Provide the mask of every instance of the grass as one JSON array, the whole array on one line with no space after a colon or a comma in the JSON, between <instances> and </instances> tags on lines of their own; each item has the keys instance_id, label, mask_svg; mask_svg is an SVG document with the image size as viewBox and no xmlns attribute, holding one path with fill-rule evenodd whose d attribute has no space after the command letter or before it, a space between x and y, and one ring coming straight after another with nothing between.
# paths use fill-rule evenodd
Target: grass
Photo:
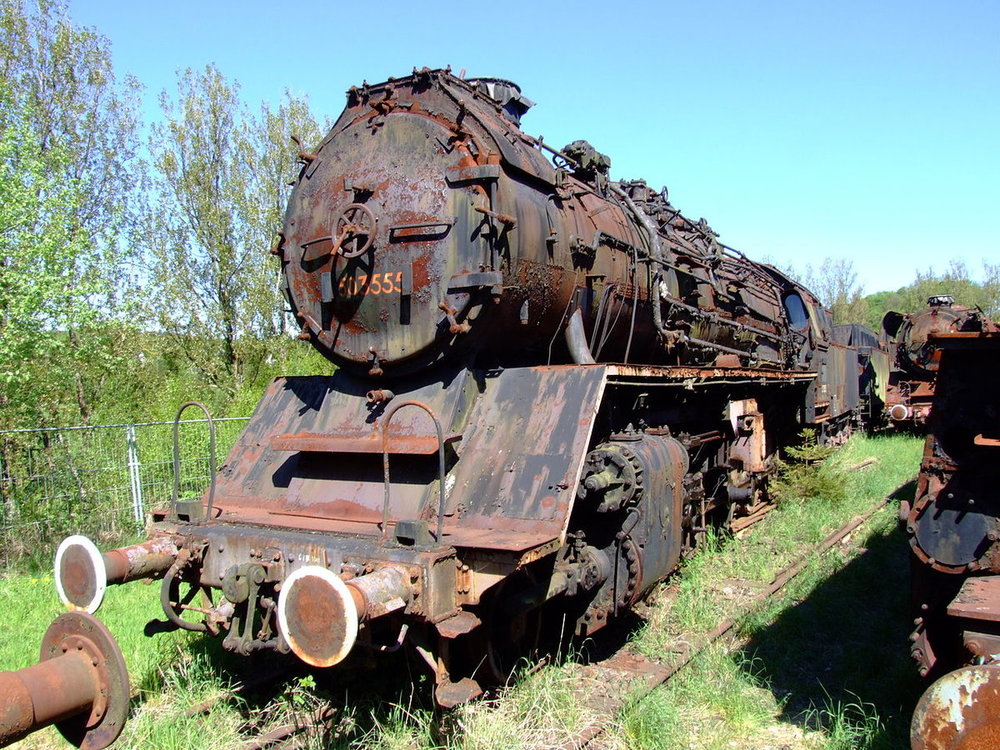
<instances>
[{"instance_id":1,"label":"grass","mask_svg":"<svg viewBox=\"0 0 1000 750\"><path fill-rule=\"evenodd\" d=\"M627 712L624 724L630 747L654 747L657 737L670 737L664 746L681 747L897 748L907 746L909 712L921 688L908 655L908 563L906 542L897 530L893 503L827 555L814 561L785 590L738 620L737 632L722 654L711 648L678 677ZM680 632L707 632L720 620L737 612L787 564L916 473L921 445L914 439L891 437L875 439L855 438L821 469L840 486L834 498L788 496L766 521L751 528L742 540L719 540L689 562L671 585L677 592L673 606L657 608L635 643L648 657L667 655ZM878 462L861 470L847 470L872 455ZM644 740L648 724L657 727L651 740Z\"/></svg>"},{"instance_id":2,"label":"grass","mask_svg":"<svg viewBox=\"0 0 1000 750\"><path fill-rule=\"evenodd\" d=\"M904 748L909 714L921 687L908 657L907 547L895 524L895 507L888 507L828 554L816 560L781 593L740 618L732 637L707 649L665 686L628 705L603 734L600 747L611 748ZM420 748L538 748L573 744L579 730L594 718L575 696L580 677L572 654L559 665L523 675L509 687L488 698L446 713L430 707L427 680L394 666L380 670L377 685L343 681L345 675L295 677L279 692L232 699L225 675L268 668L221 652L218 643L189 634L141 635L145 621L159 611L158 586L130 585L110 589L99 615L122 644L136 696L120 747L231 748L275 724L307 720L317 709L328 707L336 714L335 728L328 736L308 738L309 747ZM667 659L678 650L678 635L705 633L742 609L785 565L917 472L921 444L913 438L856 438L824 464L825 482L839 491L807 500L787 491L779 507L737 541L717 535L650 599L645 625L634 634L632 647L652 658ZM0 607L9 614L0 628L0 669L15 669L35 662L40 635L61 610L49 573L0 578ZM53 729L24 740L23 748L64 747ZM876 464L851 472L846 469L873 455ZM211 708L192 715L191 707L207 701Z\"/></svg>"}]
</instances>

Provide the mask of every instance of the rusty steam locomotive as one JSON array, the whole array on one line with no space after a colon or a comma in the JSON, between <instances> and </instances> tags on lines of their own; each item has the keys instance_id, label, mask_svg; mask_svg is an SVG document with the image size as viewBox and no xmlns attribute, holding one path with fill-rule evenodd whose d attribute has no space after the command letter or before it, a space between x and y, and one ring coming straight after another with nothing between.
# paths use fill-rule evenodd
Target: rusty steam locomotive
<instances>
[{"instance_id":1,"label":"rusty steam locomotive","mask_svg":"<svg viewBox=\"0 0 1000 750\"><path fill-rule=\"evenodd\" d=\"M813 295L788 277L723 245L704 221L691 221L642 181L611 181L608 159L582 140L556 151L520 130L519 119L532 103L508 80L458 78L446 70L421 70L403 78L349 89L346 109L314 153L305 153L275 253L280 261L288 300L305 338L338 366L334 375L275 379L201 502L180 502L154 515L146 543L102 553L88 540L73 536L61 545L55 568L60 594L71 608L96 611L108 586L140 578L161 578L165 626L218 635L230 651L290 651L310 665L329 668L361 647L412 647L435 676L436 699L447 707L475 697L487 683L503 678L536 636L542 615L555 610L582 635L599 630L669 573L711 524L726 524L761 507L776 451L809 426L827 440L842 434L880 387L872 362L886 356L872 333L855 326L837 327Z\"/></svg>"},{"instance_id":2,"label":"rusty steam locomotive","mask_svg":"<svg viewBox=\"0 0 1000 750\"><path fill-rule=\"evenodd\" d=\"M888 423L894 427L915 430L925 430L934 395L935 381L939 356L932 337L936 335L955 332L1000 331L994 322L980 310L954 304L953 296L941 294L928 298L926 308L910 314L904 314L893 311L887 312L882 320L882 327L886 334L894 340L894 358L888 380L885 409Z\"/></svg>"},{"instance_id":3,"label":"rusty steam locomotive","mask_svg":"<svg viewBox=\"0 0 1000 750\"><path fill-rule=\"evenodd\" d=\"M928 433L913 504L903 504L900 515L912 549L912 585L915 629L911 635L912 653L923 676L941 677L926 690L914 714L911 740L915 750L942 748L994 748L998 734L997 707L1000 703L1000 496L1000 391L996 386L996 373L1000 367L1000 331L961 332L947 331L928 336L939 363L933 403L928 420Z\"/></svg>"}]
</instances>

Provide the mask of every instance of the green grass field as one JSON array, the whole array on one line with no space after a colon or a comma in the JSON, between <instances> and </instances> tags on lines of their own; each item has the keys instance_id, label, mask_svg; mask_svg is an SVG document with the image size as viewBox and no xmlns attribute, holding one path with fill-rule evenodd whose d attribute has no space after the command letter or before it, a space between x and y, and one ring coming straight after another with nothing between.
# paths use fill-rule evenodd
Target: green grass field
<instances>
[{"instance_id":1,"label":"green grass field","mask_svg":"<svg viewBox=\"0 0 1000 750\"><path fill-rule=\"evenodd\" d=\"M715 538L650 598L643 623L633 632L633 648L656 660L675 651L679 634L696 638L727 617L738 616L739 625L729 637L706 650L669 684L634 702L609 725L600 748L905 748L909 714L921 688L908 655L907 546L896 525L894 503L809 567L778 595L745 613L753 593L767 586L780 569L916 473L921 444L911 437L856 438L824 463L819 479L803 486L825 488L827 496L795 498L793 485L776 510L737 539ZM319 707L331 706L337 718L334 735L310 740L315 747L424 748L529 748L571 745L576 732L592 719L574 697L578 658L564 656L558 665L526 674L510 688L446 714L430 708L428 680L399 659L369 677L299 674L280 689L242 699L230 696L231 682L268 669L266 662L240 660L218 649L219 644L191 634L142 635L143 625L159 611L158 587L138 583L110 589L99 615L120 642L128 664L135 697L120 748L234 748L273 724L305 719ZM14 669L35 663L41 634L61 609L49 573L0 578L0 607L7 614L0 629L0 669ZM21 747L65 747L53 729L23 740ZM847 471L868 456L878 459L871 466Z\"/></svg>"}]
</instances>

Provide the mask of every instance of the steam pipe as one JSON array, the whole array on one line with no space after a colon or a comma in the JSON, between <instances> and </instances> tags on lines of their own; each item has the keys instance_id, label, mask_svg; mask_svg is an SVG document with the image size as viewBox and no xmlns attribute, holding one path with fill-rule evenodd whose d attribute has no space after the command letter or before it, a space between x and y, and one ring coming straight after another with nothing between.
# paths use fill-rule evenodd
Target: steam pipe
<instances>
[{"instance_id":1,"label":"steam pipe","mask_svg":"<svg viewBox=\"0 0 1000 750\"><path fill-rule=\"evenodd\" d=\"M568 348L574 363L579 365L596 363L587 343L582 321L582 310L578 307L570 317L565 330L565 335Z\"/></svg>"}]
</instances>

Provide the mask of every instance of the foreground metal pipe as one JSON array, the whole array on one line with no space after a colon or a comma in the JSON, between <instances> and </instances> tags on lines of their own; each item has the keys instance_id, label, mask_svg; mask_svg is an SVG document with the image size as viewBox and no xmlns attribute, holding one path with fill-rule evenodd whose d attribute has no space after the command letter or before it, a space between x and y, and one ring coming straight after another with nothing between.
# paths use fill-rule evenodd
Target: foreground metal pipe
<instances>
[{"instance_id":1,"label":"foreground metal pipe","mask_svg":"<svg viewBox=\"0 0 1000 750\"><path fill-rule=\"evenodd\" d=\"M344 660L353 648L360 623L405 607L414 587L408 570L395 566L388 566L369 574L346 581L326 568L314 564L296 570L282 583L278 600L278 618L279 630L293 652L306 663L319 667L330 667Z\"/></svg>"},{"instance_id":2,"label":"foreground metal pipe","mask_svg":"<svg viewBox=\"0 0 1000 750\"><path fill-rule=\"evenodd\" d=\"M146 542L115 549L102 554L91 540L84 536L75 535L65 538L57 550L54 567L54 578L59 597L68 608L82 610L92 614L100 607L107 586L162 575L172 565L178 554L177 545L167 537L157 537Z\"/></svg>"},{"instance_id":3,"label":"foreground metal pipe","mask_svg":"<svg viewBox=\"0 0 1000 750\"><path fill-rule=\"evenodd\" d=\"M129 680L123 657L113 637L100 621L84 612L72 612L58 616L43 636L40 663L14 672L0 672L0 748L21 739L33 732L53 724L71 744L86 750L101 750L115 741L123 729L129 705Z\"/></svg>"}]
</instances>

